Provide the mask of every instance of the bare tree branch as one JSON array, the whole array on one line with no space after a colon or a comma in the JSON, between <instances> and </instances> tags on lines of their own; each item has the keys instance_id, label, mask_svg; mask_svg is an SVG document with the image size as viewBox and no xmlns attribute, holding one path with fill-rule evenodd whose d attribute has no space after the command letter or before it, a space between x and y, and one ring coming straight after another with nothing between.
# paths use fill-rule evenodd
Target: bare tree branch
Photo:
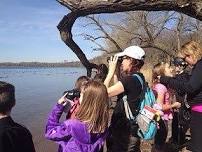
<instances>
[{"instance_id":1,"label":"bare tree branch","mask_svg":"<svg viewBox=\"0 0 202 152\"><path fill-rule=\"evenodd\" d=\"M118 44L108 33L102 26L99 21L100 20L97 20L93 17L95 16L87 16L87 18L91 19L95 24L95 25L99 27L99 29L103 34L104 32L105 38L106 36L106 39L110 40L115 46L119 52L123 50L122 49Z\"/></svg>"},{"instance_id":2,"label":"bare tree branch","mask_svg":"<svg viewBox=\"0 0 202 152\"><path fill-rule=\"evenodd\" d=\"M166 49L160 48L160 47L153 44L149 44L147 45L143 45L140 47L145 48L153 48L161 51L168 55L168 56L173 57L175 55L172 55L165 50Z\"/></svg>"},{"instance_id":3,"label":"bare tree branch","mask_svg":"<svg viewBox=\"0 0 202 152\"><path fill-rule=\"evenodd\" d=\"M71 34L72 27L78 17L85 16L92 14L109 13L121 12L132 11L142 10L151 11L175 11L183 13L195 18L199 20L202 20L202 1L200 0L166 0L57 0L60 4L68 8L68 9L72 11L65 16L63 18L60 22L57 27L60 32L61 37L65 44L70 47L80 60L82 64L86 67L87 71L87 74L90 75L91 69L95 67L96 67L96 65L88 61L85 55L78 45L75 43L72 37L72 32Z\"/></svg>"}]
</instances>

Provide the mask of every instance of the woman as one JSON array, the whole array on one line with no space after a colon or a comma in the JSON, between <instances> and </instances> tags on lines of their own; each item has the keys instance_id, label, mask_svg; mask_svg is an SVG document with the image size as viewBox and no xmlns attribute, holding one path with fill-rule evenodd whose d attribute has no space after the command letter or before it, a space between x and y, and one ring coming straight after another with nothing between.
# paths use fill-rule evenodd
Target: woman
<instances>
[{"instance_id":1,"label":"woman","mask_svg":"<svg viewBox=\"0 0 202 152\"><path fill-rule=\"evenodd\" d=\"M165 76L160 77L160 82L167 85L172 88L176 90L180 90L185 93L187 93L187 100L191 107L191 121L190 125L191 135L191 150L194 152L202 152L202 146L201 142L202 132L201 130L202 126L202 49L198 43L194 41L190 41L182 46L182 48L180 52L181 55L189 65L193 67L191 75L189 81L185 82L177 80L177 79Z\"/></svg>"},{"instance_id":2,"label":"woman","mask_svg":"<svg viewBox=\"0 0 202 152\"><path fill-rule=\"evenodd\" d=\"M67 104L68 100L65 96L66 94L58 100L57 105L53 109L49 116L48 121L46 127L45 137L50 140L56 141L59 145L58 152L96 152L100 151L103 145L107 135L108 122L109 112L108 114L109 107L107 90L105 86L101 83L96 81L88 81L81 89L80 100L81 104L78 111L77 111L74 119L70 119L66 120L61 123L59 121L64 109L64 106Z\"/></svg>"},{"instance_id":3,"label":"woman","mask_svg":"<svg viewBox=\"0 0 202 152\"><path fill-rule=\"evenodd\" d=\"M109 97L118 96L118 100L112 116L111 125L111 136L109 140L108 151L117 152L124 152L128 151L133 152L140 152L140 140L137 134L137 126L132 126L129 121L126 117L122 97L127 94L127 99L131 110L134 116L137 114L138 110L139 102L139 98L142 91L142 86L140 82L136 76L133 76L133 74L138 74L144 81L144 77L140 70L144 63L144 59L145 53L143 49L138 46L131 46L127 48L122 52L117 54L109 60L109 71L107 76L104 82L107 88ZM121 67L120 68L121 73L121 77L113 86L109 87L110 82L114 75L116 78L115 72L117 64L118 59L122 59Z\"/></svg>"}]
</instances>

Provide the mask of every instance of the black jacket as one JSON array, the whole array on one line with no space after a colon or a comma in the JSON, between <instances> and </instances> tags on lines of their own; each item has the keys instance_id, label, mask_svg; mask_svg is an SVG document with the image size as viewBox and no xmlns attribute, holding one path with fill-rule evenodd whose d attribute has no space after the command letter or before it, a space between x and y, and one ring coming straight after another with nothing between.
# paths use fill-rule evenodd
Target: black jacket
<instances>
[{"instance_id":1,"label":"black jacket","mask_svg":"<svg viewBox=\"0 0 202 152\"><path fill-rule=\"evenodd\" d=\"M14 122L11 117L6 117L1 119L0 120L0 152L35 152L35 150L34 145L32 140L32 136L28 129Z\"/></svg>"},{"instance_id":2,"label":"black jacket","mask_svg":"<svg viewBox=\"0 0 202 152\"><path fill-rule=\"evenodd\" d=\"M191 106L193 105L202 104L202 59L195 64L190 77L188 81L184 82L185 81L180 81L177 79L169 77L163 76L160 78L160 82L167 85L171 88L175 90L179 90L183 93L187 93L187 100Z\"/></svg>"},{"instance_id":3,"label":"black jacket","mask_svg":"<svg viewBox=\"0 0 202 152\"><path fill-rule=\"evenodd\" d=\"M175 79L176 77L176 81L177 80L181 82L188 82L190 77L189 73L186 71L183 72L183 73L176 75ZM187 93L183 92L180 88L179 90L175 90L176 92L176 101L181 102L183 102L185 97L185 94ZM168 87L170 88L169 84Z\"/></svg>"}]
</instances>

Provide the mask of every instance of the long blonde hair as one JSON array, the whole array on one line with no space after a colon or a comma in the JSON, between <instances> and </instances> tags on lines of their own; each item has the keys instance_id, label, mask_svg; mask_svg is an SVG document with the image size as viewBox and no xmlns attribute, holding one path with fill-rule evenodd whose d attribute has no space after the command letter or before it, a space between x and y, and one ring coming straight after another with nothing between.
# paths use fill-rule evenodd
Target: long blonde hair
<instances>
[{"instance_id":1,"label":"long blonde hair","mask_svg":"<svg viewBox=\"0 0 202 152\"><path fill-rule=\"evenodd\" d=\"M195 57L193 58L197 60L197 61L201 59L202 57L202 47L201 49L200 44L194 41L190 41L190 42L184 44L181 49L180 54L185 57L185 56L189 55Z\"/></svg>"},{"instance_id":2,"label":"long blonde hair","mask_svg":"<svg viewBox=\"0 0 202 152\"><path fill-rule=\"evenodd\" d=\"M82 87L82 91L83 95L82 101L79 109L76 114L76 118L81 121L87 123L89 132L92 133L101 133L105 131L108 125L109 113L109 106L108 95L107 90L104 84L100 82L92 80L90 80Z\"/></svg>"}]
</instances>

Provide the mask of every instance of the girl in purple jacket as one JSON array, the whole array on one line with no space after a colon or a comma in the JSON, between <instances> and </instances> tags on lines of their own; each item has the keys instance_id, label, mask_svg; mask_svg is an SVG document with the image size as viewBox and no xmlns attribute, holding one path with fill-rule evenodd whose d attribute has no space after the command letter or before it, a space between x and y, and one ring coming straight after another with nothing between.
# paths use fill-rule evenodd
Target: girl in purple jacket
<instances>
[{"instance_id":1,"label":"girl in purple jacket","mask_svg":"<svg viewBox=\"0 0 202 152\"><path fill-rule=\"evenodd\" d=\"M64 96L59 99L56 105L53 109L48 118L48 121L46 125L45 137L50 140L56 141L59 145L58 152L99 152L103 145L107 135L108 121L109 114L108 112L109 108L108 101L108 95L107 90L103 83L95 81L89 81L82 87L80 95L80 99L81 104L77 112L76 111L75 119L70 119L63 121L65 122L60 123L59 120L63 112L64 106L68 103L68 99Z\"/></svg>"}]
</instances>

